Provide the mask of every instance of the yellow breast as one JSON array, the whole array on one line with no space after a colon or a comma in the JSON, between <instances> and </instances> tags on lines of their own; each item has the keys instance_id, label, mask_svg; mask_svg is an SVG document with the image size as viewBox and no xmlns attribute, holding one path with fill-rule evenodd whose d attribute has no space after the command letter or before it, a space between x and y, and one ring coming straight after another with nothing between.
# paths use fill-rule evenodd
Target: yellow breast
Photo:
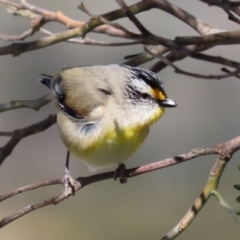
<instances>
[{"instance_id":1,"label":"yellow breast","mask_svg":"<svg viewBox=\"0 0 240 240\"><path fill-rule=\"evenodd\" d=\"M84 163L88 165L91 171L95 171L102 168L121 163L125 162L139 147L144 141L148 134L150 125L154 122L161 117L164 112L163 109L159 109L159 111L153 116L144 124L135 124L131 126L125 127L122 129L118 127L111 128L100 131L103 129L96 128L96 130L86 135L82 134L79 125L71 121L66 121L67 116L65 114L61 113L58 114L58 124L60 131L62 139L69 151L77 157L81 159Z\"/></svg>"},{"instance_id":2,"label":"yellow breast","mask_svg":"<svg viewBox=\"0 0 240 240\"><path fill-rule=\"evenodd\" d=\"M77 157L79 158L87 164L96 169L103 168L108 166L115 165L125 162L139 147L143 143L149 132L149 128L145 128L140 131L135 129L127 129L124 131L108 131L105 136L101 138L97 138L96 141L92 142L87 148L83 148L79 141L76 141L75 144L67 142L66 143L67 148Z\"/></svg>"}]
</instances>

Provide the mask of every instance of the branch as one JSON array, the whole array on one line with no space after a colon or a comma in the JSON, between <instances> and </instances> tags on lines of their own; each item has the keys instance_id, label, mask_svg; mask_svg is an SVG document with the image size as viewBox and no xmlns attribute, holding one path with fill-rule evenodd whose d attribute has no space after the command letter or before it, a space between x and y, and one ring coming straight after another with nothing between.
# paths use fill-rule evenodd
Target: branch
<instances>
[{"instance_id":1,"label":"branch","mask_svg":"<svg viewBox=\"0 0 240 240\"><path fill-rule=\"evenodd\" d=\"M33 31L34 32L32 28L28 30L19 35L11 36L3 34L0 33L0 39L4 40L5 41L10 41L23 40L28 37L33 35Z\"/></svg>"},{"instance_id":2,"label":"branch","mask_svg":"<svg viewBox=\"0 0 240 240\"><path fill-rule=\"evenodd\" d=\"M49 115L46 119L40 122L18 130L16 130L12 133L11 138L6 144L6 145L1 148L0 155L0 166L4 161L8 156L9 156L16 145L24 138L30 135L36 134L42 131L44 131L51 126L56 122L56 115Z\"/></svg>"},{"instance_id":3,"label":"branch","mask_svg":"<svg viewBox=\"0 0 240 240\"><path fill-rule=\"evenodd\" d=\"M144 50L150 54L151 54L155 57L157 57L161 59L161 61L167 65L172 67L175 71L175 73L177 73L193 77L198 78L206 79L210 80L214 80L216 79L218 80L230 77L230 76L234 76L238 77L238 72L239 74L240 69L238 70L233 71L235 72L230 72L226 74L216 75L206 75L194 73L187 71L181 69L175 65L165 57L163 55L159 54L156 55L154 54L149 50L145 47ZM155 65L151 67L151 71L155 66Z\"/></svg>"},{"instance_id":4,"label":"branch","mask_svg":"<svg viewBox=\"0 0 240 240\"><path fill-rule=\"evenodd\" d=\"M15 109L22 108L29 108L34 110L37 111L42 107L46 105L47 104L52 101L51 94L46 94L44 96L34 100L13 100L8 103L0 104L0 113L3 112Z\"/></svg>"},{"instance_id":5,"label":"branch","mask_svg":"<svg viewBox=\"0 0 240 240\"><path fill-rule=\"evenodd\" d=\"M166 159L161 161L139 167L126 170L126 177L130 178L146 173L167 167L181 163L201 156L213 154L218 154L218 149L215 147L205 147L203 148L194 149L188 153L184 154L171 158ZM67 199L71 194L67 195L63 192L56 196L52 197L41 202L38 202L25 207L17 212L5 218L0 221L0 228L21 217L33 211L51 204L56 204L61 202ZM75 187L75 193L84 187L93 183L105 180L114 178L115 172L105 172L107 173L102 173L87 177L77 177L74 187ZM63 179L55 180L38 183L29 185L12 191L6 194L0 195L0 201L6 200L6 199L21 193L46 186L54 185L59 184L63 184ZM240 136L239 139L240 142Z\"/></svg>"},{"instance_id":6,"label":"branch","mask_svg":"<svg viewBox=\"0 0 240 240\"><path fill-rule=\"evenodd\" d=\"M240 137L231 140L225 143L216 145L216 147L220 152L220 154L211 171L209 175L209 178L202 192L198 198L196 200L192 206L185 215L176 226L167 233L161 240L170 240L175 238L183 232L192 222L205 204L212 195L215 196L217 191L220 179L225 168L227 164L232 157L233 154L240 149ZM239 220L236 221L239 222Z\"/></svg>"},{"instance_id":7,"label":"branch","mask_svg":"<svg viewBox=\"0 0 240 240\"><path fill-rule=\"evenodd\" d=\"M221 195L219 191L215 190L217 191L213 191L213 193L212 193L216 198L219 202L219 204L225 208L231 215L237 224L240 225L240 221L237 215L239 215L239 212L234 211L231 207L224 199Z\"/></svg>"},{"instance_id":8,"label":"branch","mask_svg":"<svg viewBox=\"0 0 240 240\"><path fill-rule=\"evenodd\" d=\"M168 39L161 37L155 35L149 32L147 37L143 39L145 42L149 42L151 44L160 44L168 48L179 52L185 55L195 59L202 60L213 63L213 62L216 63L238 69L240 69L240 63L226 58L224 58L217 56L213 56L205 54L200 53L195 51L192 51L185 47L180 46L176 44L172 41ZM131 16L130 20L134 22L137 28L138 26L139 28L138 21L134 15L133 16L129 10L128 12L128 16L129 18L131 14Z\"/></svg>"},{"instance_id":9,"label":"branch","mask_svg":"<svg viewBox=\"0 0 240 240\"><path fill-rule=\"evenodd\" d=\"M66 42L74 43L79 44L89 45L98 46L125 46L141 44L143 42L141 41L122 42L102 42L86 38L74 38L66 40ZM40 31L45 34L48 35L53 35L55 34L45 29L41 28L40 27Z\"/></svg>"},{"instance_id":10,"label":"branch","mask_svg":"<svg viewBox=\"0 0 240 240\"><path fill-rule=\"evenodd\" d=\"M227 14L228 15L228 19L238 24L240 24L240 19L235 16L232 12L233 12L237 15L240 16L239 2L231 2L227 0L227 1L209 0L200 0L205 3L206 3L210 6L214 6L222 8Z\"/></svg>"},{"instance_id":11,"label":"branch","mask_svg":"<svg viewBox=\"0 0 240 240\"><path fill-rule=\"evenodd\" d=\"M119 24L117 23L113 23L109 21L109 20L105 18L101 15L96 15L92 13L85 7L83 3L79 5L79 9L81 10L92 18L91 20L90 18L90 22L92 19L99 20L103 23L116 29L116 30L120 30L125 33L125 37L127 38L134 39L139 39L139 38L141 35L140 34L133 31L131 31L125 28Z\"/></svg>"},{"instance_id":12,"label":"branch","mask_svg":"<svg viewBox=\"0 0 240 240\"><path fill-rule=\"evenodd\" d=\"M239 136L225 143L219 144L212 147L206 147L202 148L194 149L188 153L180 155L157 162L149 164L139 167L126 170L126 177L130 178L156 170L168 167L174 165L179 164L198 157L206 155L219 154L219 159L212 170L207 184L204 191L205 196L209 196L210 190L209 186L213 183L215 183L215 189L217 188L218 182L220 178L226 164L230 159L235 152L240 149L240 136ZM64 190L63 192L56 196L50 198L43 201L32 204L26 207L7 217L3 218L0 222L0 227L4 227L4 226L21 217L33 211L52 204L57 204L67 199L71 194L66 195ZM75 193L84 187L93 183L113 178L116 172L106 172L87 177L78 177L74 185ZM0 200L2 201L8 198L16 195L23 192L35 189L46 186L59 184L63 184L63 179L59 180L55 180L39 183L34 184L24 187L15 190L9 193L0 195ZM189 211L184 219L185 226L181 225L181 229L186 228L190 224L194 217L189 218L189 213L192 216L192 213L189 209ZM173 239L173 229L166 239ZM198 210L199 212L202 206L198 204L199 208ZM222 164L219 165L218 161ZM180 234L179 230L177 234ZM183 221L180 222L182 225Z\"/></svg>"},{"instance_id":13,"label":"branch","mask_svg":"<svg viewBox=\"0 0 240 240\"><path fill-rule=\"evenodd\" d=\"M212 44L216 45L225 44L234 44L239 43L240 39L240 31L238 30L234 30L236 31L227 31L219 33L202 36L194 36L180 37L176 37L174 41L176 43L180 45L188 45L192 44L197 45L203 45Z\"/></svg>"},{"instance_id":14,"label":"branch","mask_svg":"<svg viewBox=\"0 0 240 240\"><path fill-rule=\"evenodd\" d=\"M87 33L91 31L97 27L105 23L100 18L91 18L88 22L80 24L79 26L67 31L62 32L34 41L22 43L14 43L10 45L0 48L0 55L6 55L11 54L14 56L19 56L21 53L31 51L49 46L59 42L68 40L68 39L76 37L84 37ZM124 12L121 8L120 10L116 10L106 14L102 15L101 17L109 21L112 21L119 18L124 17ZM131 5L132 13L135 14L142 11L148 10L146 4L141 2L138 4ZM45 14L44 10L40 10L37 8L33 6L28 8L34 12L47 15L49 19L53 19L56 20L53 15L48 12ZM104 33L109 33L109 29L104 28ZM123 32L126 38L129 37L127 32ZM24 4L23 8L26 9L26 7ZM6 1L1 1L4 2L10 2ZM115 34L114 36L119 36ZM42 26L42 24L39 26L38 27ZM123 33L122 29L121 32Z\"/></svg>"},{"instance_id":15,"label":"branch","mask_svg":"<svg viewBox=\"0 0 240 240\"><path fill-rule=\"evenodd\" d=\"M21 187L10 192L6 194L1 194L0 197L0 202L1 202L9 198L28 191L36 189L47 186L57 185L62 184L62 180L50 180L52 181L48 181L32 184L22 187Z\"/></svg>"},{"instance_id":16,"label":"branch","mask_svg":"<svg viewBox=\"0 0 240 240\"><path fill-rule=\"evenodd\" d=\"M138 66L149 61L150 61L154 59L153 55L146 52L145 52L138 54L129 60L123 63L130 66ZM157 46L150 47L150 51L156 55L159 54L163 54L170 51L169 49L161 45L157 45ZM127 56L124 58L126 59L129 57ZM185 55L184 56L185 58Z\"/></svg>"},{"instance_id":17,"label":"branch","mask_svg":"<svg viewBox=\"0 0 240 240\"><path fill-rule=\"evenodd\" d=\"M159 0L161 1L155 0L146 0L146 1L151 7L160 9L168 13L182 21L191 27L201 35L211 34L219 32L220 30L211 26L199 19L194 16L188 12L182 9L176 5L166 0Z\"/></svg>"},{"instance_id":18,"label":"branch","mask_svg":"<svg viewBox=\"0 0 240 240\"><path fill-rule=\"evenodd\" d=\"M137 19L133 14L143 11L148 10L154 7L159 8L165 8L165 10L182 20L188 23L198 31L205 32L219 32L220 30L215 29L203 23L197 19L193 16L179 8L176 9L179 11L173 11L175 5L171 5L168 1L159 1L148 0L139 2L139 3L126 8L126 5L121 6L125 6L124 9L116 10L106 14L100 16L96 18L92 18L86 23L80 26L73 29L50 36L43 38L39 40L26 43L17 43L4 47L0 48L0 55L8 54L12 54L15 56L17 56L23 52L30 51L52 45L58 42L68 40L69 38L73 38L77 36L85 36L89 32L101 25L105 23L102 19L106 19L107 21L111 21L124 16L127 14L130 20L134 22L137 27L143 32L147 34L143 34L141 40L138 36L137 40L138 39L149 44L161 44L167 48L180 52L186 56L189 56L193 58L216 63L222 64L230 67L239 68L239 63L230 60L212 56L202 54L194 52L175 44L171 41L167 39L162 38L149 33ZM34 11L39 14L48 15L49 19L57 20L53 15L45 10L39 9L32 6L28 4L24 4L22 9L31 9L34 13ZM136 39L136 34L126 31L122 31L125 32L125 37L129 38ZM168 5L171 7L166 8L166 5ZM119 1L123 3L123 1Z\"/></svg>"},{"instance_id":19,"label":"branch","mask_svg":"<svg viewBox=\"0 0 240 240\"><path fill-rule=\"evenodd\" d=\"M97 33L101 33L116 37L129 38L126 32L109 25L102 25L106 22L101 21L101 19L106 19L107 21L111 21L125 17L124 12L122 9L115 10L105 14L101 15L101 18L96 18L91 18L88 22L78 21L71 19L59 11L55 13L38 7L31 4L25 2L21 4L19 4L4 0L0 0L0 2L12 7L10 13L17 15L33 18L31 25L35 32L48 22L54 21L66 25L67 28L71 29L75 28L79 28L79 31L70 32L61 34L58 34L57 38L52 39L52 38L38 40L41 42L31 42L27 43L32 47L23 46L19 45L7 46L0 48L0 55L9 54L13 54L15 57L24 52L29 51L43 47L49 46L58 42L64 41L70 38L80 36L84 36L88 32L92 31ZM141 1L135 4L134 4L129 7L132 13L136 14L150 9L148 5L143 1ZM24 33L19 36L9 36L2 34L2 37L9 40L20 40L23 38L23 34L25 38L26 33ZM26 11L31 12L38 15L26 14L25 10ZM70 35L69 37L65 38L65 34ZM79 5L80 10L82 5Z\"/></svg>"},{"instance_id":20,"label":"branch","mask_svg":"<svg viewBox=\"0 0 240 240\"><path fill-rule=\"evenodd\" d=\"M175 5L170 2L165 0L157 1L147 0L149 1L146 1L151 7L160 9L168 13L182 21L191 27L201 35L207 35L217 33L219 33L223 31L213 27L205 23L188 12ZM153 59L153 56L149 55L149 54L145 52L140 54L139 54L135 57L125 62L125 64L133 66L137 66ZM152 48L151 47L150 51L155 53L153 54L162 54L170 50L163 46L156 46ZM170 59L174 59L174 61L183 60L186 56L187 55L172 53L169 54L173 55L168 58ZM157 67L153 68L152 69L157 72L161 70L167 66L166 64L162 64L160 63Z\"/></svg>"}]
</instances>

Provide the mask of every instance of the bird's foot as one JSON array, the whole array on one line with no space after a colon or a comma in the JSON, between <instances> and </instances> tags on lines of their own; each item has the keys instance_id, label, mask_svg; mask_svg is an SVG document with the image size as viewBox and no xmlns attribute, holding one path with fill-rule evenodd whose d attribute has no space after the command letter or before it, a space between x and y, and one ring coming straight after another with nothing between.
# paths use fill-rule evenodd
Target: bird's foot
<instances>
[{"instance_id":1,"label":"bird's foot","mask_svg":"<svg viewBox=\"0 0 240 240\"><path fill-rule=\"evenodd\" d=\"M118 177L121 184L126 183L127 183L126 168L125 164L121 163L115 171L114 176L114 180L117 180Z\"/></svg>"},{"instance_id":2,"label":"bird's foot","mask_svg":"<svg viewBox=\"0 0 240 240\"><path fill-rule=\"evenodd\" d=\"M67 167L65 167L63 178L64 191L64 195L67 197L71 195L75 196L75 182L76 182L74 178L71 177L73 176L71 176L69 171Z\"/></svg>"}]
</instances>

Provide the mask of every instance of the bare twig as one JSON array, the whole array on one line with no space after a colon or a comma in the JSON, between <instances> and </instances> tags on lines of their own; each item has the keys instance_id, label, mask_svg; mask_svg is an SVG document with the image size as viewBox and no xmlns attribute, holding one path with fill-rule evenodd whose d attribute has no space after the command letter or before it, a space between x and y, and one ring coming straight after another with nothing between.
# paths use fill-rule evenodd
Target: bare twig
<instances>
[{"instance_id":1,"label":"bare twig","mask_svg":"<svg viewBox=\"0 0 240 240\"><path fill-rule=\"evenodd\" d=\"M202 2L206 3L210 6L217 6L221 8L226 8L226 7L230 9L232 8L236 8L240 6L240 1L230 1L226 0L228 1L211 0L199 0Z\"/></svg>"},{"instance_id":2,"label":"bare twig","mask_svg":"<svg viewBox=\"0 0 240 240\"><path fill-rule=\"evenodd\" d=\"M51 94L46 94L44 96L34 100L13 100L8 103L6 103L0 104L0 112L8 111L11 110L21 108L30 108L36 111L37 111L42 107L51 102L52 98L51 99Z\"/></svg>"},{"instance_id":3,"label":"bare twig","mask_svg":"<svg viewBox=\"0 0 240 240\"><path fill-rule=\"evenodd\" d=\"M59 42L67 40L71 38L85 36L88 32L93 31L97 27L105 23L99 18L91 18L87 23L83 22L77 26L73 29L67 31L54 34L54 35L39 39L40 40L30 42L20 43L14 43L10 45L0 48L0 55L12 54L13 56L17 56L24 52L30 51L38 49L52 45ZM17 6L20 8L27 9L40 14L46 20L41 20L41 25L40 23L36 24L35 28L38 28L42 26L44 22L49 21L60 21L57 14L50 12L46 10L43 10L34 6L25 5L23 6ZM122 9L119 9L103 15L101 17L109 21L112 21L119 18L124 17L124 13ZM115 36L129 38L129 35L127 31L121 31L120 36L118 33L120 30L112 27L112 29L106 28L106 26L102 26L103 33L110 34L111 30L115 30L111 33ZM148 10L147 5L143 2L139 2L139 4L135 4L130 7L130 10L135 14L142 11ZM134 32L131 32L130 36L134 36ZM3 1L8 3L9 5L9 1Z\"/></svg>"},{"instance_id":4,"label":"bare twig","mask_svg":"<svg viewBox=\"0 0 240 240\"><path fill-rule=\"evenodd\" d=\"M240 149L240 137L231 140L225 143L216 145L216 147L220 152L220 153L217 160L214 165L209 175L209 178L206 185L203 190L199 197L196 200L192 206L185 215L176 226L169 231L161 240L170 240L175 238L183 232L192 222L210 197L210 196L215 195L218 187L219 181L226 166L228 162L231 158L234 153Z\"/></svg>"},{"instance_id":5,"label":"bare twig","mask_svg":"<svg viewBox=\"0 0 240 240\"><path fill-rule=\"evenodd\" d=\"M227 14L228 15L228 19L238 24L240 24L240 19L235 16L232 12L233 12L237 15L240 16L239 2L224 1L212 0L200 0L205 3L206 3L210 6L214 6L222 8Z\"/></svg>"},{"instance_id":6,"label":"bare twig","mask_svg":"<svg viewBox=\"0 0 240 240\"><path fill-rule=\"evenodd\" d=\"M28 17L32 17L32 14L27 14L19 10L27 10L33 13L37 14L42 17L41 24L37 21L37 22L32 21L32 25L39 28L44 24L48 22L53 21L58 22L65 25L68 29L77 28L82 28L87 22L73 20L65 15L59 11L55 13L48 10L43 9L28 3L18 4L8 1L0 0L0 2L13 7L17 10L12 12L13 14L16 13L23 16ZM97 24L92 30L93 32L105 34L116 37L126 37L126 33L114 27L106 25L98 26L104 23L98 24L102 21L98 18L99 19L92 19L91 25ZM112 21L121 18L125 17L124 13L122 9L118 9L105 14L101 15L105 20ZM143 1L137 3L130 6L129 7L132 13L136 14L150 9L148 5ZM82 5L79 5L80 10Z\"/></svg>"},{"instance_id":7,"label":"bare twig","mask_svg":"<svg viewBox=\"0 0 240 240\"><path fill-rule=\"evenodd\" d=\"M116 0L119 5L120 5L123 10L125 15L134 23L141 33L142 35L142 37L147 37L150 33L142 24L139 20L135 17L134 16L127 5L125 3L123 0Z\"/></svg>"},{"instance_id":8,"label":"bare twig","mask_svg":"<svg viewBox=\"0 0 240 240\"><path fill-rule=\"evenodd\" d=\"M28 37L32 35L34 31L33 30L32 28L28 30L19 35L11 36L3 34L0 33L0 39L4 40L5 41L10 41L23 40Z\"/></svg>"},{"instance_id":9,"label":"bare twig","mask_svg":"<svg viewBox=\"0 0 240 240\"><path fill-rule=\"evenodd\" d=\"M136 54L136 56L125 62L123 63L130 66L138 66L146 62L150 61L154 59L153 55L150 54L146 52L142 52L144 53ZM157 45L157 46L150 47L150 51L156 55L160 53L163 54L171 50L161 45ZM184 56L185 58L185 55Z\"/></svg>"},{"instance_id":10,"label":"bare twig","mask_svg":"<svg viewBox=\"0 0 240 240\"><path fill-rule=\"evenodd\" d=\"M176 37L174 41L178 44L181 45L191 45L189 44L200 45L213 44L215 45L231 43L239 43L240 39L240 31L238 30L234 31L227 31L213 34L202 36L194 36L180 37Z\"/></svg>"},{"instance_id":11,"label":"bare twig","mask_svg":"<svg viewBox=\"0 0 240 240\"><path fill-rule=\"evenodd\" d=\"M222 69L221 67L221 71L225 72L229 74L231 74L233 72L229 70L228 69L223 67ZM240 79L240 75L238 74L236 75L234 76Z\"/></svg>"},{"instance_id":12,"label":"bare twig","mask_svg":"<svg viewBox=\"0 0 240 240\"><path fill-rule=\"evenodd\" d=\"M18 194L26 192L32 190L47 186L57 185L58 184L62 184L62 180L50 180L52 181L48 181L32 184L22 187L21 187L10 192L6 194L1 194L0 197L0 202L4 201L5 200Z\"/></svg>"},{"instance_id":13,"label":"bare twig","mask_svg":"<svg viewBox=\"0 0 240 240\"><path fill-rule=\"evenodd\" d=\"M240 63L238 62L233 61L229 59L224 58L217 56L213 56L205 54L200 53L195 51L192 51L185 47L180 46L176 44L172 41L168 39L161 37L155 35L149 32L145 38L145 42L148 42L152 44L160 44L168 48L179 52L185 55L195 59L202 60L213 63L213 62L216 63L224 65L238 69L240 69ZM132 22L133 21L136 25L136 27L140 27L138 25L138 21L134 15L133 16L129 10L128 15L128 16Z\"/></svg>"},{"instance_id":14,"label":"bare twig","mask_svg":"<svg viewBox=\"0 0 240 240\"><path fill-rule=\"evenodd\" d=\"M170 158L157 162L143 166L126 170L126 177L130 178L146 173L181 163L195 158L201 156L213 154L218 154L218 149L215 147L208 147L202 148L194 149L188 153L184 154L171 158ZM56 204L67 199L71 193L67 195L63 192L58 195L37 203L32 204L5 218L0 221L0 228L25 215L33 211L51 204ZM102 173L87 177L77 177L75 186L75 193L84 187L93 183L109 179L113 179L115 172L105 172L107 173ZM55 180L38 183L19 188L8 193L0 195L0 201L6 200L8 198L20 193L35 189L42 187L47 186L58 184L63 184L63 179Z\"/></svg>"},{"instance_id":15,"label":"bare twig","mask_svg":"<svg viewBox=\"0 0 240 240\"><path fill-rule=\"evenodd\" d=\"M227 203L221 195L219 191L216 190L215 192L214 189L212 193L213 195L214 196L215 196L219 202L219 204L225 208L231 215L237 224L240 225L240 220L237 215L238 215L238 212L234 211L231 206Z\"/></svg>"},{"instance_id":16,"label":"bare twig","mask_svg":"<svg viewBox=\"0 0 240 240\"><path fill-rule=\"evenodd\" d=\"M95 21L96 19L102 22L102 23L112 27L118 30L120 30L125 33L125 37L127 38L134 39L138 39L142 36L139 33L131 31L125 28L121 25L117 23L113 23L111 22L102 15L99 15L99 16L92 13L85 7L83 3L82 3L77 7L91 17L92 19L89 20L89 22Z\"/></svg>"},{"instance_id":17,"label":"bare twig","mask_svg":"<svg viewBox=\"0 0 240 240\"><path fill-rule=\"evenodd\" d=\"M125 46L141 44L143 42L139 41L123 42L104 42L96 41L91 39L85 38L74 38L66 40L67 42L81 44L87 45L100 46ZM40 31L45 34L48 35L53 35L55 34L43 28L40 28Z\"/></svg>"},{"instance_id":18,"label":"bare twig","mask_svg":"<svg viewBox=\"0 0 240 240\"><path fill-rule=\"evenodd\" d=\"M206 35L220 32L222 30L220 30L209 25L205 23L188 12L186 11L166 0L157 1L155 0L146 0L146 1L151 7L160 9L172 15L185 23L191 27L201 35Z\"/></svg>"},{"instance_id":19,"label":"bare twig","mask_svg":"<svg viewBox=\"0 0 240 240\"><path fill-rule=\"evenodd\" d=\"M13 132L5 132L1 131L0 134L0 136L7 137L12 137L13 136Z\"/></svg>"},{"instance_id":20,"label":"bare twig","mask_svg":"<svg viewBox=\"0 0 240 240\"><path fill-rule=\"evenodd\" d=\"M149 50L145 47L144 50L150 54L151 54L155 57L156 57L160 58L162 62L163 62L167 65L172 67L175 71L177 73L193 77L198 78L213 80L217 79L218 80L230 77L231 76L237 76L240 70L235 70L234 72L230 72L226 74L216 75L206 75L194 73L187 71L183 70L179 68L170 61L167 58L160 54L155 55ZM154 67L153 65L152 69Z\"/></svg>"},{"instance_id":21,"label":"bare twig","mask_svg":"<svg viewBox=\"0 0 240 240\"><path fill-rule=\"evenodd\" d=\"M38 123L36 123L27 127L17 130L14 131L12 136L10 140L6 143L6 145L1 148L0 155L0 165L3 163L7 156L8 157L9 156L14 148L20 141L22 139L30 135L31 135L44 131L51 126L56 122L56 115L49 115L46 119Z\"/></svg>"},{"instance_id":22,"label":"bare twig","mask_svg":"<svg viewBox=\"0 0 240 240\"><path fill-rule=\"evenodd\" d=\"M0 49L0 55L8 54L10 53L16 56L24 52L49 46L58 42L68 40L66 39L72 38L78 36L83 36L90 31L91 31L98 26L104 23L98 18L92 18L88 23L80 27L73 29L60 33L40 39L41 40L25 43L18 43L7 46ZM225 65L231 67L238 69L240 65L236 62L226 59L199 53L197 52L191 51L186 48L182 47L167 39L153 35L153 34L148 33L148 36L144 38L144 42L151 44L161 44L170 49L180 52L186 56L189 56L196 59L212 62ZM128 17L130 17L132 21L138 25L135 26L142 28L138 23L140 23L133 14L130 8L128 8ZM109 20L113 20L112 14L111 16ZM103 15L105 19L107 14ZM125 12L122 10L121 15ZM154 2L149 0L152 4ZM146 3L144 6L146 7Z\"/></svg>"},{"instance_id":23,"label":"bare twig","mask_svg":"<svg viewBox=\"0 0 240 240\"><path fill-rule=\"evenodd\" d=\"M219 33L223 31L213 27L205 23L188 12L166 0L157 1L151 0L146 0L147 4L151 7L160 9L168 13L182 21L191 27L201 35L207 35L217 33ZM144 63L153 59L153 57L147 53L145 52L144 52L129 60L125 63L132 66L136 66ZM174 61L176 61L184 59L187 56L182 54L174 52L174 54L170 53L169 59L174 59ZM156 54L160 53L161 54L165 53L167 50L167 48L162 46L155 46L150 50ZM157 72L163 69L167 65L163 64L157 64L159 65L153 68L152 69ZM164 48L164 50L161 49Z\"/></svg>"},{"instance_id":24,"label":"bare twig","mask_svg":"<svg viewBox=\"0 0 240 240\"><path fill-rule=\"evenodd\" d=\"M126 170L126 176L129 178L133 177L149 172L167 167L187 161L201 156L214 154L218 154L219 157L212 170L210 174L209 179L202 193L193 206L188 212L178 225L171 230L163 239L167 239L169 240L174 238L187 228L194 219L196 215L200 210L204 204L217 188L221 175L227 163L235 152L240 149L240 136L225 143L219 144L215 146L211 147L198 148L193 150L188 153L143 166ZM23 216L33 211L51 204L56 204L62 201L66 200L71 193L68 195L62 193L57 196L52 197L43 201L32 204L5 218L0 221L0 228ZM107 172L87 177L80 177L76 179L75 192L90 184L101 181L113 178L115 173L113 172ZM0 199L4 200L21 192L30 190L45 186L53 185L58 184L62 184L64 180L55 180L47 182L34 184L21 188L15 190L11 192L6 194L0 195Z\"/></svg>"}]
</instances>

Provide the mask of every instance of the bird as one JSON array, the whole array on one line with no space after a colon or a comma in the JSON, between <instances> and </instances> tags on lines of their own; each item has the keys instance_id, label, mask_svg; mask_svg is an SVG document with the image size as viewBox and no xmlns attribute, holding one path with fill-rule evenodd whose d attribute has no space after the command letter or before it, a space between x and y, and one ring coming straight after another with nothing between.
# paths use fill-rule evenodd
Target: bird
<instances>
[{"instance_id":1,"label":"bird","mask_svg":"<svg viewBox=\"0 0 240 240\"><path fill-rule=\"evenodd\" d=\"M151 125L163 116L165 112L165 108L172 108L177 106L177 103L168 97L161 78L155 73L147 69L120 64L111 64L107 65L100 65L73 67L65 67L59 72L52 76L43 74L44 77L39 81L43 84L50 90L53 102L58 111L57 118L57 123L60 133L61 138L69 152L84 162L87 166L90 172L95 172L101 169L124 164L142 144L148 135Z\"/></svg>"}]
</instances>

